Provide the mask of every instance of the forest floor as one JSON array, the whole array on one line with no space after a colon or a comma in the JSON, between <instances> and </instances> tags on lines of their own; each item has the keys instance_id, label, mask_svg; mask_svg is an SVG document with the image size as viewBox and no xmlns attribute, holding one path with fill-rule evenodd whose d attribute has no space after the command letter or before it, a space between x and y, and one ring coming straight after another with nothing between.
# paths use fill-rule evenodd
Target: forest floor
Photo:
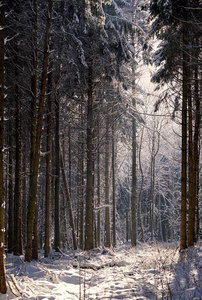
<instances>
[{"instance_id":1,"label":"forest floor","mask_svg":"<svg viewBox=\"0 0 202 300\"><path fill-rule=\"evenodd\" d=\"M110 299L121 299L125 300L130 299L142 300L151 299L183 299L181 300L193 299L197 300L202 299L202 241L193 248L187 249L183 252L179 253L179 247L175 244L141 244L132 249L129 245L122 245L113 250L103 248L99 249L97 248L87 252L81 251L71 251L58 253L52 252L49 258L40 258L39 261L34 261L30 263L24 263L23 256L19 257L8 254L6 260L6 272L8 288L7 294L3 295L0 294L0 300L15 299L61 300L88 299L97 299L101 300Z\"/></svg>"}]
</instances>

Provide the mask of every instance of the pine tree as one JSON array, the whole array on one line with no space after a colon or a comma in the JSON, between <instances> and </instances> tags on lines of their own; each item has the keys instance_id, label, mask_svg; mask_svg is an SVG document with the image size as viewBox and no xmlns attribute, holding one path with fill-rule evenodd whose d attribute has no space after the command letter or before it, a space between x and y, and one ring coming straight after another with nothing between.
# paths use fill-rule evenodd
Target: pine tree
<instances>
[{"instance_id":1,"label":"pine tree","mask_svg":"<svg viewBox=\"0 0 202 300\"><path fill-rule=\"evenodd\" d=\"M34 170L32 175L31 173L30 184L30 193L28 206L27 227L27 242L25 256L25 260L29 262L31 261L32 253L32 236L34 223L34 219L36 211L37 184L38 171L39 167L40 153L40 149L42 129L44 106L46 87L46 83L48 67L49 45L50 41L50 37L51 21L52 15L53 1L49 0L48 14L46 28L46 32L44 46L43 68L42 73L41 86L40 95L37 124L36 137L35 147L34 162Z\"/></svg>"},{"instance_id":2,"label":"pine tree","mask_svg":"<svg viewBox=\"0 0 202 300\"><path fill-rule=\"evenodd\" d=\"M190 81L197 62L197 56L192 50L192 43L196 41L200 35L200 31L198 27L200 19L201 6L198 1L155 1L150 2L150 11L152 23L151 33L156 35L162 41L156 53L155 63L159 68L152 81L162 84L170 82L176 82L182 86L180 91L182 102L182 141L181 162L182 166L181 179L181 243L180 248L183 249L187 247L187 227L186 229L187 217L186 212L187 208L186 204L187 200L187 185L189 188L188 192L189 198L189 227L188 234L189 246L193 245L195 221L195 205L196 185L191 182L196 175L196 168L192 169L193 149L193 133L192 114L193 102L196 95L192 93L192 86L194 81ZM189 178L187 172L187 167L189 165ZM187 136L189 136L189 146L187 142ZM187 110L189 107L189 119ZM188 161L188 151L189 153L189 162ZM194 165L197 164L195 159ZM195 78L195 81L199 80Z\"/></svg>"}]
</instances>

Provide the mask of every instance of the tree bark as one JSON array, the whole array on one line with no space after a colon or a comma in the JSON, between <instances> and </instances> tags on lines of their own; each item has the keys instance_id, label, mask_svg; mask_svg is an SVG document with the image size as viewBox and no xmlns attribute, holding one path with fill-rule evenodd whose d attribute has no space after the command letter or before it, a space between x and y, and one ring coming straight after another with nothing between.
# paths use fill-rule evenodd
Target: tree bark
<instances>
[{"instance_id":1,"label":"tree bark","mask_svg":"<svg viewBox=\"0 0 202 300\"><path fill-rule=\"evenodd\" d=\"M71 164L72 166L71 161L71 126L69 123L68 141L69 139L68 143L69 149L69 154L68 152L69 156L69 187L70 197L71 197L72 181L72 170L71 172L72 167Z\"/></svg>"},{"instance_id":2,"label":"tree bark","mask_svg":"<svg viewBox=\"0 0 202 300\"><path fill-rule=\"evenodd\" d=\"M97 204L98 208L97 217L97 247L100 247L101 238L100 233L101 218L100 209L100 205L101 193L100 188L101 184L100 167L100 146L99 129L99 124L98 126L98 142L97 159Z\"/></svg>"},{"instance_id":3,"label":"tree bark","mask_svg":"<svg viewBox=\"0 0 202 300\"><path fill-rule=\"evenodd\" d=\"M114 124L113 122L112 129L112 187L113 209L112 227L113 245L114 249L116 246L116 190L115 173L116 168L115 163L115 135Z\"/></svg>"},{"instance_id":4,"label":"tree bark","mask_svg":"<svg viewBox=\"0 0 202 300\"><path fill-rule=\"evenodd\" d=\"M200 147L200 137L201 117L201 111L200 102L199 91L198 78L200 78L200 75L198 71L198 67L197 65L195 72L195 104L196 110L194 140L194 169L195 173L194 182L195 195L196 205L196 233L195 237L196 237L195 241L197 241L199 237L200 223L199 198L199 189L200 185L199 180L199 173L200 175L199 167ZM201 90L202 88L202 83L200 88Z\"/></svg>"},{"instance_id":5,"label":"tree bark","mask_svg":"<svg viewBox=\"0 0 202 300\"><path fill-rule=\"evenodd\" d=\"M57 94L56 92L55 99L55 233L54 246L56 251L59 251L60 245L60 161L59 154L60 156L59 138L59 99Z\"/></svg>"},{"instance_id":6,"label":"tree bark","mask_svg":"<svg viewBox=\"0 0 202 300\"><path fill-rule=\"evenodd\" d=\"M86 195L86 205L85 226L85 250L89 250L93 248L94 247L93 226L93 63L92 60L89 64L88 71L88 95L87 128L87 174Z\"/></svg>"},{"instance_id":7,"label":"tree bark","mask_svg":"<svg viewBox=\"0 0 202 300\"><path fill-rule=\"evenodd\" d=\"M39 102L38 117L36 136L35 154L34 159L34 169L32 175L31 173L30 182L29 202L28 204L27 227L27 242L25 254L25 261L31 262L32 252L32 237L34 221L35 212L36 208L37 186L37 181L39 165L40 155L40 148L42 128L43 119L44 103L45 99L46 83L48 67L49 45L51 24L52 12L53 0L49 0L48 14L46 27L46 31L44 48L43 67L42 74L41 89Z\"/></svg>"},{"instance_id":8,"label":"tree bark","mask_svg":"<svg viewBox=\"0 0 202 300\"><path fill-rule=\"evenodd\" d=\"M142 130L140 142L139 151L139 165L141 177L141 184L139 193L138 206L138 214L140 227L141 233L141 241L143 244L144 240L144 231L142 217L141 203L142 201L142 194L144 182L144 176L142 167L141 158L141 152L143 139L144 133L144 127Z\"/></svg>"},{"instance_id":9,"label":"tree bark","mask_svg":"<svg viewBox=\"0 0 202 300\"><path fill-rule=\"evenodd\" d=\"M105 245L106 247L110 247L111 246L110 231L110 210L109 205L110 207L109 184L109 155L110 157L109 148L109 116L107 116L106 125L105 145L105 207Z\"/></svg>"},{"instance_id":10,"label":"tree bark","mask_svg":"<svg viewBox=\"0 0 202 300\"><path fill-rule=\"evenodd\" d=\"M193 136L193 117L192 112L193 108L192 103L192 98L191 94L189 91L188 101L188 133L189 138L188 147L188 166L189 182L188 180L189 190L188 194L189 200L188 223L188 247L194 245L195 231L195 212L194 183L194 175L195 177L194 170L194 157ZM188 88L191 92L191 86L189 82Z\"/></svg>"},{"instance_id":11,"label":"tree bark","mask_svg":"<svg viewBox=\"0 0 202 300\"><path fill-rule=\"evenodd\" d=\"M199 79L198 65L195 61L194 77L195 83L194 81L194 86L193 91L194 89L193 98L193 104L195 104L195 122L194 126L193 145L192 152L193 150L192 177L192 197L193 203L190 203L191 205L189 212L188 221L188 246L194 246L194 242L197 241L198 232L197 231L197 224L195 224L197 214L198 200L198 195L197 186L199 170L199 149L200 129L201 117L200 106L199 87L199 83L198 85ZM197 49L198 47L199 45L198 40L198 38L195 45ZM198 59L198 49L195 54L196 54L195 59ZM189 107L190 111L193 107Z\"/></svg>"},{"instance_id":12,"label":"tree bark","mask_svg":"<svg viewBox=\"0 0 202 300\"><path fill-rule=\"evenodd\" d=\"M33 181L32 182L32 177L34 177L34 171L35 165L34 167L35 162L36 138L37 116L37 83L38 75L37 77L38 59L38 48L37 44L38 36L38 28L37 24L38 20L38 13L37 0L33 0L34 17L33 26L34 30L33 39L33 64L32 85L32 94L31 115L31 139L30 160L30 189L31 191L33 187L31 185ZM34 221L33 230L32 251L32 259L38 260L38 250L37 243L38 245L37 228L38 217L37 206L37 194L35 197L35 204Z\"/></svg>"},{"instance_id":13,"label":"tree bark","mask_svg":"<svg viewBox=\"0 0 202 300\"><path fill-rule=\"evenodd\" d=\"M81 125L82 131L80 135L80 146L78 166L79 172L79 186L78 190L79 204L79 244L80 249L83 249L84 247L84 140L83 125L84 127L83 120L83 112L82 103L80 108L81 112Z\"/></svg>"},{"instance_id":14,"label":"tree bark","mask_svg":"<svg viewBox=\"0 0 202 300\"><path fill-rule=\"evenodd\" d=\"M183 68L182 99L182 124L181 126L182 130L181 161L181 223L180 244L180 250L186 249L187 245L187 236L186 229L187 231L186 220L186 215L187 203L186 205L187 197L187 109L188 87L188 72L187 61L188 61L186 53L184 51L183 58ZM186 40L185 35L186 37L186 28L184 24L183 41L185 45Z\"/></svg>"},{"instance_id":15,"label":"tree bark","mask_svg":"<svg viewBox=\"0 0 202 300\"><path fill-rule=\"evenodd\" d=\"M26 143L24 143L24 149L22 153L23 160L22 161L22 241L23 249L26 245L26 235L27 217L27 174L27 167L26 167L28 163L27 162L28 154L27 150Z\"/></svg>"},{"instance_id":16,"label":"tree bark","mask_svg":"<svg viewBox=\"0 0 202 300\"><path fill-rule=\"evenodd\" d=\"M13 141L12 122L10 119L9 128L9 202L8 221L8 251L9 253L13 252L14 248L14 202L13 183L13 179L14 181L13 174L13 151L12 146L13 148Z\"/></svg>"},{"instance_id":17,"label":"tree bark","mask_svg":"<svg viewBox=\"0 0 202 300\"><path fill-rule=\"evenodd\" d=\"M136 128L136 120L134 116L132 119L132 185L131 206L131 244L133 247L136 246L137 240L137 226L136 222L137 212L136 213L137 207L137 165L136 148L137 150L136 133L137 129ZM132 82L132 92L133 96L132 103L134 110L136 105L135 94L135 57L133 53L132 72L132 77L133 75ZM134 24L134 0L132 0L131 3L131 11L132 15L131 19ZM132 31L131 40L133 46L135 46L134 35L134 31Z\"/></svg>"},{"instance_id":18,"label":"tree bark","mask_svg":"<svg viewBox=\"0 0 202 300\"><path fill-rule=\"evenodd\" d=\"M150 227L151 237L151 241L153 241L154 237L154 208L155 194L155 190L154 192L155 186L155 158L152 154L151 159L151 166L150 164L151 172L150 174L151 178L151 185L150 190L151 188L150 205Z\"/></svg>"},{"instance_id":19,"label":"tree bark","mask_svg":"<svg viewBox=\"0 0 202 300\"><path fill-rule=\"evenodd\" d=\"M21 228L22 224L21 203L21 114L20 110L21 110L20 104L18 87L16 87L16 131L15 135L16 141L16 159L15 176L15 180L14 201L14 214L15 218L14 223L14 234L15 240L14 255L22 255L22 232Z\"/></svg>"},{"instance_id":20,"label":"tree bark","mask_svg":"<svg viewBox=\"0 0 202 300\"><path fill-rule=\"evenodd\" d=\"M51 194L51 126L52 128L51 123L52 119L51 115L52 107L52 101L51 96L49 96L47 105L48 109L47 114L47 134L46 149L47 153L46 158L46 190L45 211L45 237L44 256L48 257L50 249L50 241L49 243L50 237L50 214ZM52 85L52 73L50 73L49 76L49 87L53 86Z\"/></svg>"},{"instance_id":21,"label":"tree bark","mask_svg":"<svg viewBox=\"0 0 202 300\"><path fill-rule=\"evenodd\" d=\"M3 158L4 136L4 119L3 121L4 113L4 34L5 28L4 30L5 22L5 7L3 2L0 8L0 24L1 28L0 33L0 293L6 293L7 289L6 283L5 264L4 260L5 246L5 234L4 213L5 201L4 197L4 193L3 174L4 176L3 167Z\"/></svg>"},{"instance_id":22,"label":"tree bark","mask_svg":"<svg viewBox=\"0 0 202 300\"><path fill-rule=\"evenodd\" d=\"M63 179L64 187L67 199L67 204L69 212L70 225L72 232L73 246L75 251L77 248L77 241L75 229L74 222L73 213L72 211L71 200L68 186L67 181L66 174L65 176L64 164L62 156L61 147L59 151L60 157L60 163Z\"/></svg>"},{"instance_id":23,"label":"tree bark","mask_svg":"<svg viewBox=\"0 0 202 300\"><path fill-rule=\"evenodd\" d=\"M132 123L132 186L131 205L131 216L132 226L131 231L132 229L131 236L131 244L133 247L136 246L136 238L137 240L136 233L137 229L136 222L136 218L137 200L137 196L136 192L137 188L137 175L136 168L137 170L136 155L136 122L135 118L133 118ZM133 107L135 107L135 101L133 98Z\"/></svg>"}]
</instances>

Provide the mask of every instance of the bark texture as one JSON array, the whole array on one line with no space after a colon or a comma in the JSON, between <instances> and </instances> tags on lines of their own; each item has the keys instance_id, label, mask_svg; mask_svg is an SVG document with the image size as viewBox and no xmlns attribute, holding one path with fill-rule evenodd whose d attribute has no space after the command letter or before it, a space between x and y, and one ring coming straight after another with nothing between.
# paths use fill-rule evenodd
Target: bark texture
<instances>
[{"instance_id":1,"label":"bark texture","mask_svg":"<svg viewBox=\"0 0 202 300\"><path fill-rule=\"evenodd\" d=\"M180 250L184 250L187 246L187 236L186 229L187 231L186 220L186 210L187 206L186 202L187 198L187 148L187 109L188 87L188 82L187 84L188 76L187 57L186 53L184 51L183 58L183 84L182 88L183 90L182 97L182 126L181 124L182 132L182 146L181 171L181 223L180 244ZM184 44L186 41L186 28L184 28Z\"/></svg>"},{"instance_id":2,"label":"bark texture","mask_svg":"<svg viewBox=\"0 0 202 300\"><path fill-rule=\"evenodd\" d=\"M42 73L42 77L40 95L38 113L38 117L36 135L36 140L34 160L34 168L30 178L30 184L29 201L28 205L27 226L27 242L25 254L25 261L30 262L32 257L32 238L34 222L35 213L36 209L37 187L37 181L39 165L40 155L40 148L42 129L43 119L44 103L45 99L46 83L48 68L49 45L52 13L53 1L49 0L48 16L47 18L46 31L44 47L43 68Z\"/></svg>"},{"instance_id":3,"label":"bark texture","mask_svg":"<svg viewBox=\"0 0 202 300\"><path fill-rule=\"evenodd\" d=\"M94 247L93 228L93 63L91 62L89 63L88 72L88 101L87 122L87 175L86 196L86 205L85 226L85 250L89 250L93 248Z\"/></svg>"},{"instance_id":4,"label":"bark texture","mask_svg":"<svg viewBox=\"0 0 202 300\"><path fill-rule=\"evenodd\" d=\"M5 6L1 4L0 9L0 25L2 30L0 30L0 293L6 293L7 290L5 272L5 267L4 256L5 248L4 250L5 244L5 235L4 212L4 206L5 208L3 177L3 157L4 135L4 123L3 119L4 113L4 36L5 14Z\"/></svg>"}]
</instances>

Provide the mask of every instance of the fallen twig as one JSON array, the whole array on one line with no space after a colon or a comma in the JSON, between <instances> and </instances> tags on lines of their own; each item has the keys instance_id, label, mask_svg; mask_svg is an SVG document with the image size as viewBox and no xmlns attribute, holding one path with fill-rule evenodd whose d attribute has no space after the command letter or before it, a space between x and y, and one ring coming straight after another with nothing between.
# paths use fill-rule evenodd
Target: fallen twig
<instances>
[{"instance_id":1,"label":"fallen twig","mask_svg":"<svg viewBox=\"0 0 202 300\"><path fill-rule=\"evenodd\" d=\"M102 269L106 267L111 267L120 266L120 264L115 262L111 262L100 265L88 264L84 263L86 264L80 264L76 261L77 262L73 262L73 267L76 268L87 269L98 270Z\"/></svg>"},{"instance_id":2,"label":"fallen twig","mask_svg":"<svg viewBox=\"0 0 202 300\"><path fill-rule=\"evenodd\" d=\"M20 290L15 279L13 275L10 275L11 282L12 282L15 288L20 295L21 296L23 296L23 294ZM15 295L12 290L11 290L14 295Z\"/></svg>"}]
</instances>

